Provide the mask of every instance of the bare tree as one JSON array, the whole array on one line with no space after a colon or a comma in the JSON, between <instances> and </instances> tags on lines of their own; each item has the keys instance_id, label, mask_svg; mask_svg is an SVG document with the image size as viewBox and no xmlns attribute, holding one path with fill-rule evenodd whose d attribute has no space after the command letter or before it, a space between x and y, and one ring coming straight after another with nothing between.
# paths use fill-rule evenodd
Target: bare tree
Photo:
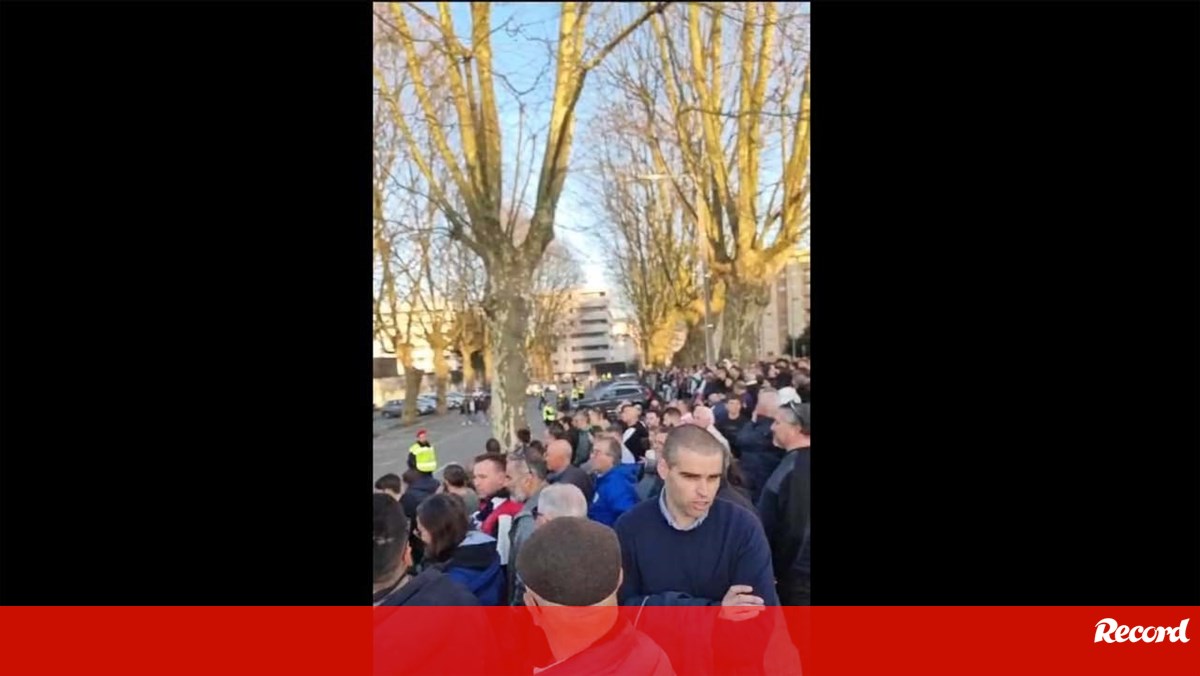
<instances>
[{"instance_id":1,"label":"bare tree","mask_svg":"<svg viewBox=\"0 0 1200 676\"><path fill-rule=\"evenodd\" d=\"M612 133L607 144L597 144L599 159L597 166L601 187L599 202L606 221L597 236L613 264L610 268L622 298L630 310L632 328L644 363L658 365L666 363L673 355L671 347L675 334L682 327L700 321L703 309L698 287L696 244L697 231L694 219L688 218L670 185L640 178L657 172L654 163L647 155L645 137L653 131L643 125L623 124L624 133ZM609 116L596 121L595 131L610 132L609 124L622 120L620 110L615 106L605 111Z\"/></svg>"},{"instance_id":2,"label":"bare tree","mask_svg":"<svg viewBox=\"0 0 1200 676\"><path fill-rule=\"evenodd\" d=\"M725 299L721 321L731 352L742 359L752 357L757 347L757 328L768 299L769 281L808 229L809 115L808 15L798 3L747 2L714 4L688 3L651 19L653 35L621 44L607 64L605 77L630 105L648 106L659 122L652 152L665 158L676 152L679 164L667 167L677 196L704 231L701 250L724 289ZM653 63L654 75L644 72Z\"/></svg>"},{"instance_id":3,"label":"bare tree","mask_svg":"<svg viewBox=\"0 0 1200 676\"><path fill-rule=\"evenodd\" d=\"M566 323L572 290L580 284L582 277L579 261L566 245L554 240L547 248L535 274L533 282L533 300L526 348L531 360L531 374L547 380L553 375L552 358L558 346L559 339L567 329Z\"/></svg>"},{"instance_id":4,"label":"bare tree","mask_svg":"<svg viewBox=\"0 0 1200 676\"><path fill-rule=\"evenodd\" d=\"M406 311L412 304L415 288L406 282L407 262L398 255L398 234L390 225L386 214L389 201L387 186L396 157L395 140L377 114L375 126L375 152L373 168L373 252L374 266L373 327L376 338L386 353L395 355L405 374L406 400L411 404L405 407L403 418L406 423L413 422L418 411L414 403L423 373L415 367L413 356L414 338L417 332L411 312Z\"/></svg>"},{"instance_id":5,"label":"bare tree","mask_svg":"<svg viewBox=\"0 0 1200 676\"><path fill-rule=\"evenodd\" d=\"M490 2L471 3L471 34L464 39L455 32L449 3L439 2L435 14L414 3L376 3L378 43L396 47L395 69L376 67L376 82L389 106L390 120L406 143L408 159L419 169L429 187L425 197L434 203L445 218L451 236L479 256L487 275L484 307L492 364L495 371L493 431L498 439L515 444L517 430L524 425L524 392L527 381L524 349L531 308L532 275L554 235L554 220L571 153L576 108L587 76L619 43L671 3L657 2L622 29L590 46L585 38L585 26L594 3L562 2L554 64L554 91L528 233L522 238L514 238L514 218L505 219L501 121L497 106L496 81L505 79L494 71ZM508 203L523 199L514 180ZM451 113L439 114L437 102L448 102ZM421 139L431 138L434 151L428 151ZM407 74L407 88L397 70ZM450 179L441 181L439 167Z\"/></svg>"}]
</instances>

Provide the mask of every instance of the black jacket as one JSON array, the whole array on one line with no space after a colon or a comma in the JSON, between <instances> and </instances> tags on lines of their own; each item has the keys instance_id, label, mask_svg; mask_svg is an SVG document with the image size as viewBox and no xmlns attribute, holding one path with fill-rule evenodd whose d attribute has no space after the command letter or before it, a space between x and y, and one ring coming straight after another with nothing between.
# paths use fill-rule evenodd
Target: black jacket
<instances>
[{"instance_id":1,"label":"black jacket","mask_svg":"<svg viewBox=\"0 0 1200 676\"><path fill-rule=\"evenodd\" d=\"M459 583L435 569L430 569L411 579L403 586L377 596L372 644L373 674L438 675L449 673L493 673L499 646L492 626L483 608L479 608L476 598ZM456 611L429 612L424 606L458 606ZM471 650L462 650L463 635L471 638ZM455 655L452 669L448 669L447 655ZM419 621L419 633L413 630Z\"/></svg>"},{"instance_id":2,"label":"black jacket","mask_svg":"<svg viewBox=\"0 0 1200 676\"><path fill-rule=\"evenodd\" d=\"M623 442L627 449L639 460L643 459L649 444L649 434L648 430L643 422L639 421L633 427L633 432L631 436ZM624 438L624 431L622 435Z\"/></svg>"},{"instance_id":3,"label":"black jacket","mask_svg":"<svg viewBox=\"0 0 1200 676\"><path fill-rule=\"evenodd\" d=\"M438 568L429 568L400 587L376 594L373 603L378 606L479 606L479 600L461 584L443 573Z\"/></svg>"},{"instance_id":4,"label":"black jacket","mask_svg":"<svg viewBox=\"0 0 1200 676\"><path fill-rule=\"evenodd\" d=\"M436 493L439 487L438 481L430 475L423 475L421 479L407 487L401 497L400 502L410 523L415 524L417 507L426 498Z\"/></svg>"},{"instance_id":5,"label":"black jacket","mask_svg":"<svg viewBox=\"0 0 1200 676\"><path fill-rule=\"evenodd\" d=\"M771 548L773 569L776 573L780 598L785 605L804 605L808 604L810 531L809 511L811 500L809 489L811 477L811 452L809 447L788 452L767 482L757 506Z\"/></svg>"},{"instance_id":6,"label":"black jacket","mask_svg":"<svg viewBox=\"0 0 1200 676\"><path fill-rule=\"evenodd\" d=\"M419 565L423 560L425 546L418 533L416 515L418 507L422 501L436 492L439 486L439 482L430 475L423 475L420 480L408 486L400 498L400 503L410 524L410 544L412 548L413 562Z\"/></svg>"},{"instance_id":7,"label":"black jacket","mask_svg":"<svg viewBox=\"0 0 1200 676\"><path fill-rule=\"evenodd\" d=\"M774 446L771 428L774 419L761 415L755 422L745 424L738 433L737 442L741 456L739 460L753 502L757 504L764 486L784 455L784 451Z\"/></svg>"},{"instance_id":8,"label":"black jacket","mask_svg":"<svg viewBox=\"0 0 1200 676\"><path fill-rule=\"evenodd\" d=\"M725 415L722 420L717 421L715 425L717 429L725 438L729 443L731 452L735 458L741 458L741 450L738 444L738 435L743 426L749 423L749 417L743 413L734 420Z\"/></svg>"}]
</instances>

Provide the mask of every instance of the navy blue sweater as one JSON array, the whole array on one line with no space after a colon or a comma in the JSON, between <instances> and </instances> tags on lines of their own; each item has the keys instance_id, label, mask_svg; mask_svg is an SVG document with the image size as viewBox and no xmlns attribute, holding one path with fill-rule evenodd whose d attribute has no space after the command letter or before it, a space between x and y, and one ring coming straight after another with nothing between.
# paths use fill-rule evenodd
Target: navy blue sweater
<instances>
[{"instance_id":1,"label":"navy blue sweater","mask_svg":"<svg viewBox=\"0 0 1200 676\"><path fill-rule=\"evenodd\" d=\"M702 524L689 531L678 531L665 520L657 498L641 502L619 518L615 526L621 548L624 578L618 596L621 606L719 606L732 585L749 585L767 606L778 606L770 549L760 522L752 511L723 499L714 500ZM704 611L689 616L686 631L680 631L678 616L658 616L669 624L657 627L652 621L640 627L669 653L677 673L710 674L728 670L730 663L746 662L745 667L759 669L774 620L768 612L751 621L733 622L717 620L716 609ZM718 645L738 645L737 654L719 655L693 647ZM714 631L729 637L721 641L713 641Z\"/></svg>"},{"instance_id":2,"label":"navy blue sweater","mask_svg":"<svg viewBox=\"0 0 1200 676\"><path fill-rule=\"evenodd\" d=\"M775 589L770 548L761 524L752 512L725 500L714 500L701 526L689 531L679 531L666 522L657 499L642 501L619 518L615 526L622 551L624 578L619 595L621 605L642 605L644 596L646 605L719 605L730 587L736 584L752 586L754 594L762 597L767 606L779 605Z\"/></svg>"}]
</instances>

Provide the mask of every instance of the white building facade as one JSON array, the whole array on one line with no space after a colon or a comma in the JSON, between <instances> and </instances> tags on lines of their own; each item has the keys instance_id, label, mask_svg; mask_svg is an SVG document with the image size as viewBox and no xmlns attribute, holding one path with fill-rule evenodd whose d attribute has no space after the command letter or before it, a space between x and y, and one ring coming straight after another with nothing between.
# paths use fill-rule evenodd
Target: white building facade
<instances>
[{"instance_id":1,"label":"white building facade","mask_svg":"<svg viewBox=\"0 0 1200 676\"><path fill-rule=\"evenodd\" d=\"M556 348L550 360L555 380L569 379L573 377L587 377L597 365L615 362L629 362L635 360L635 347L626 321L615 315L611 295L606 289L578 289L572 292L565 318L561 325Z\"/></svg>"}]
</instances>

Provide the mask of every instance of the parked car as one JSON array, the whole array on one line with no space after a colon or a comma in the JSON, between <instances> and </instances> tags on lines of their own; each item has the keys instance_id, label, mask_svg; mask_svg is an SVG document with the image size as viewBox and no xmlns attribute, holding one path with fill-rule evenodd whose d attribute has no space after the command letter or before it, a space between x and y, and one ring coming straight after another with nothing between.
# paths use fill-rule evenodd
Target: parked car
<instances>
[{"instance_id":1,"label":"parked car","mask_svg":"<svg viewBox=\"0 0 1200 676\"><path fill-rule=\"evenodd\" d=\"M446 394L447 405L451 408L457 408L461 406L465 398L464 394L457 392L451 392Z\"/></svg>"},{"instance_id":2,"label":"parked car","mask_svg":"<svg viewBox=\"0 0 1200 676\"><path fill-rule=\"evenodd\" d=\"M385 418L395 418L402 417L404 408L404 400L391 400L386 402L382 409L382 416Z\"/></svg>"},{"instance_id":3,"label":"parked car","mask_svg":"<svg viewBox=\"0 0 1200 676\"><path fill-rule=\"evenodd\" d=\"M576 403L576 407L599 408L609 419L616 419L618 411L617 407L624 401L646 406L651 394L647 387L637 384L620 383L595 391L591 395Z\"/></svg>"},{"instance_id":4,"label":"parked car","mask_svg":"<svg viewBox=\"0 0 1200 676\"><path fill-rule=\"evenodd\" d=\"M420 395L417 400L417 411L419 415L428 415L436 412L436 395Z\"/></svg>"}]
</instances>

